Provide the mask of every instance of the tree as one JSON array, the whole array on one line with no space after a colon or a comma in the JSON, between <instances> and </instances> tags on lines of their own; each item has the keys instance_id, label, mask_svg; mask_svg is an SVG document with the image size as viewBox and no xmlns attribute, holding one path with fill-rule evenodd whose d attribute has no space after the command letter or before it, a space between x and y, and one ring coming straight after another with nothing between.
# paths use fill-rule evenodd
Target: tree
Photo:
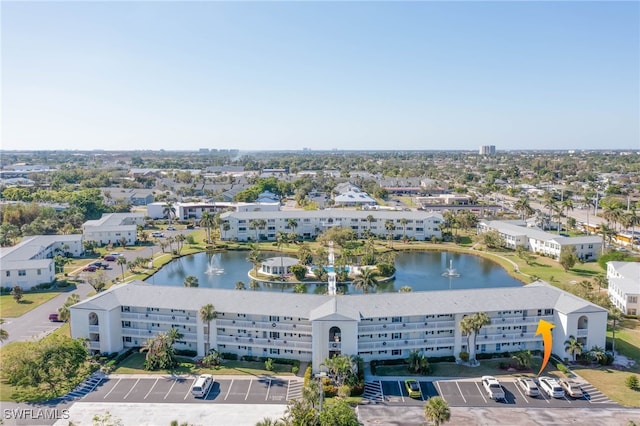
<instances>
[{"instance_id":1,"label":"tree","mask_svg":"<svg viewBox=\"0 0 640 426\"><path fill-rule=\"evenodd\" d=\"M245 290L246 288L246 286L244 282L242 281L237 281L235 285L235 289L238 290Z\"/></svg>"},{"instance_id":2,"label":"tree","mask_svg":"<svg viewBox=\"0 0 640 426\"><path fill-rule=\"evenodd\" d=\"M0 328L0 343L6 341L9 337L9 333L5 330L2 328ZM0 327L5 323L5 320L0 318Z\"/></svg>"},{"instance_id":3,"label":"tree","mask_svg":"<svg viewBox=\"0 0 640 426\"><path fill-rule=\"evenodd\" d=\"M35 342L29 342L20 347L20 351L9 356L3 357L3 378L13 385L38 389L43 385L51 396L70 391L75 386L91 371L86 363L88 354L84 339L73 339L62 336L50 336Z\"/></svg>"},{"instance_id":4,"label":"tree","mask_svg":"<svg viewBox=\"0 0 640 426\"><path fill-rule=\"evenodd\" d=\"M475 351L477 336L482 328L483 326L491 324L491 320L485 312L479 312L463 318L460 323L461 332L467 335L467 349L469 353L471 362L476 364ZM469 341L472 336L471 342Z\"/></svg>"},{"instance_id":5,"label":"tree","mask_svg":"<svg viewBox=\"0 0 640 426\"><path fill-rule=\"evenodd\" d=\"M199 222L199 226L205 227L207 239L207 243L211 243L211 229L216 226L217 218L215 215L213 215L207 211L204 211Z\"/></svg>"},{"instance_id":6,"label":"tree","mask_svg":"<svg viewBox=\"0 0 640 426\"><path fill-rule=\"evenodd\" d=\"M125 276L125 271L124 267L125 267L127 263L127 259L123 256L118 256L116 259L116 264L121 266L122 276L122 280L124 280Z\"/></svg>"},{"instance_id":7,"label":"tree","mask_svg":"<svg viewBox=\"0 0 640 426\"><path fill-rule=\"evenodd\" d=\"M408 368L410 372L417 374L425 375L429 373L430 369L430 366L426 356L415 349L415 351L410 352L408 359L407 357Z\"/></svg>"},{"instance_id":8,"label":"tree","mask_svg":"<svg viewBox=\"0 0 640 426\"><path fill-rule=\"evenodd\" d=\"M210 349L210 335L211 321L217 318L217 311L216 313L215 308L212 304L208 304L201 307L199 312L200 318L202 322L207 324L207 338L205 342L205 353L209 353Z\"/></svg>"},{"instance_id":9,"label":"tree","mask_svg":"<svg viewBox=\"0 0 640 426\"><path fill-rule=\"evenodd\" d=\"M393 231L395 230L395 226L393 220L386 220L384 226L388 233L387 238L389 242L389 247L392 247L393 235Z\"/></svg>"},{"instance_id":10,"label":"tree","mask_svg":"<svg viewBox=\"0 0 640 426\"><path fill-rule=\"evenodd\" d=\"M158 333L154 338L149 339L145 342L144 346L140 348L140 352L145 352L147 353L144 364L144 369L153 371L161 369L174 369L178 364L173 346L176 340L181 335L173 328L167 332Z\"/></svg>"},{"instance_id":11,"label":"tree","mask_svg":"<svg viewBox=\"0 0 640 426\"><path fill-rule=\"evenodd\" d=\"M185 287L197 287L199 286L199 282L198 278L192 275L188 275L190 276L185 277L184 282L185 283L183 283Z\"/></svg>"},{"instance_id":12,"label":"tree","mask_svg":"<svg viewBox=\"0 0 640 426\"><path fill-rule=\"evenodd\" d=\"M297 280L300 281L304 280L305 277L307 272L308 271L306 266L299 264L295 264L297 265L291 265L290 270L294 275Z\"/></svg>"},{"instance_id":13,"label":"tree","mask_svg":"<svg viewBox=\"0 0 640 426\"><path fill-rule=\"evenodd\" d=\"M66 322L70 319L70 312L69 308L80 301L78 294L72 293L67 299L63 305L59 309L58 307L58 312L59 320Z\"/></svg>"},{"instance_id":14,"label":"tree","mask_svg":"<svg viewBox=\"0 0 640 426\"><path fill-rule=\"evenodd\" d=\"M319 420L319 426L334 426L338 425L343 426L359 426L360 423L355 412L345 400L336 400L332 405L327 405L324 409L320 411Z\"/></svg>"},{"instance_id":15,"label":"tree","mask_svg":"<svg viewBox=\"0 0 640 426\"><path fill-rule=\"evenodd\" d=\"M24 293L24 292L21 286L15 285L17 286L14 286L10 293L13 297L13 299L17 302L15 303L20 303L23 297Z\"/></svg>"},{"instance_id":16,"label":"tree","mask_svg":"<svg viewBox=\"0 0 640 426\"><path fill-rule=\"evenodd\" d=\"M402 292L413 292L412 287L408 286L403 286L397 291Z\"/></svg>"},{"instance_id":17,"label":"tree","mask_svg":"<svg viewBox=\"0 0 640 426\"><path fill-rule=\"evenodd\" d=\"M366 220L368 223L368 228L369 234L371 231L371 226L372 222L375 222L375 219L373 215L369 214L368 216L367 214Z\"/></svg>"},{"instance_id":18,"label":"tree","mask_svg":"<svg viewBox=\"0 0 640 426\"><path fill-rule=\"evenodd\" d=\"M258 277L257 276L258 270L258 266L261 264L264 259L264 255L259 249L257 244L253 245L252 246L252 247L248 257L247 258L248 261L253 264L254 276Z\"/></svg>"},{"instance_id":19,"label":"tree","mask_svg":"<svg viewBox=\"0 0 640 426\"><path fill-rule=\"evenodd\" d=\"M565 352L569 353L572 357L574 362L576 360L576 356L578 356L582 354L583 345L571 334L568 339L564 342L565 348L564 346Z\"/></svg>"},{"instance_id":20,"label":"tree","mask_svg":"<svg viewBox=\"0 0 640 426\"><path fill-rule=\"evenodd\" d=\"M87 277L87 281L94 289L98 293L102 291L106 286L106 281L107 279L105 271L101 270L89 274Z\"/></svg>"},{"instance_id":21,"label":"tree","mask_svg":"<svg viewBox=\"0 0 640 426\"><path fill-rule=\"evenodd\" d=\"M176 209L172 202L171 201L167 201L167 202L163 207L163 215L167 216L170 225L172 223L172 219L175 215L176 213Z\"/></svg>"},{"instance_id":22,"label":"tree","mask_svg":"<svg viewBox=\"0 0 640 426\"><path fill-rule=\"evenodd\" d=\"M249 283L249 288L254 291L258 290L260 287L260 285L258 281L252 279Z\"/></svg>"},{"instance_id":23,"label":"tree","mask_svg":"<svg viewBox=\"0 0 640 426\"><path fill-rule=\"evenodd\" d=\"M437 396L429 399L426 403L424 409L424 413L427 420L433 422L437 426L438 426L442 423L449 421L451 416L451 412L449 407L445 400L441 397Z\"/></svg>"},{"instance_id":24,"label":"tree","mask_svg":"<svg viewBox=\"0 0 640 426\"><path fill-rule=\"evenodd\" d=\"M288 220L287 218L287 227L292 229L292 230L295 234L295 230L298 226L298 220L293 218L289 218Z\"/></svg>"},{"instance_id":25,"label":"tree","mask_svg":"<svg viewBox=\"0 0 640 426\"><path fill-rule=\"evenodd\" d=\"M560 265L562 266L565 271L567 271L573 267L579 260L576 254L575 247L571 246L571 247L561 250L559 261Z\"/></svg>"},{"instance_id":26,"label":"tree","mask_svg":"<svg viewBox=\"0 0 640 426\"><path fill-rule=\"evenodd\" d=\"M337 387L341 387L350 376L355 375L356 364L351 356L347 355L335 355L327 359L321 364L329 370L329 375L334 381Z\"/></svg>"},{"instance_id":27,"label":"tree","mask_svg":"<svg viewBox=\"0 0 640 426\"><path fill-rule=\"evenodd\" d=\"M54 256L54 261L55 269L56 273L60 273L64 272L64 269L65 265L69 264L72 260L65 256L58 254Z\"/></svg>"},{"instance_id":28,"label":"tree","mask_svg":"<svg viewBox=\"0 0 640 426\"><path fill-rule=\"evenodd\" d=\"M599 232L601 233L602 239L602 254L606 253L605 252L606 246L607 241L610 244L613 237L616 233L614 229L608 226L608 224L602 224L601 223Z\"/></svg>"},{"instance_id":29,"label":"tree","mask_svg":"<svg viewBox=\"0 0 640 426\"><path fill-rule=\"evenodd\" d=\"M373 268L364 268L366 269L361 269L360 274L353 280L353 284L354 288L358 289L363 291L363 293L368 293L370 288L376 288L378 284L376 277L378 276L378 272Z\"/></svg>"},{"instance_id":30,"label":"tree","mask_svg":"<svg viewBox=\"0 0 640 426\"><path fill-rule=\"evenodd\" d=\"M524 368L529 368L533 359L533 355L530 350L522 350L516 352L512 355L512 359L514 359L518 364L520 366Z\"/></svg>"},{"instance_id":31,"label":"tree","mask_svg":"<svg viewBox=\"0 0 640 426\"><path fill-rule=\"evenodd\" d=\"M617 323L622 320L622 312L617 307L613 306L609 311L608 315L608 319L612 321L612 351L615 355L615 335Z\"/></svg>"}]
</instances>

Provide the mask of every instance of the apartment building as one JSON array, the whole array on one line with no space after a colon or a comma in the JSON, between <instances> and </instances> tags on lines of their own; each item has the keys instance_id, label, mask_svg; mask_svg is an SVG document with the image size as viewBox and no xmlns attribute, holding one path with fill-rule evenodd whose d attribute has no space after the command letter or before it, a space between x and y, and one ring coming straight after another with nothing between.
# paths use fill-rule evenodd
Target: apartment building
<instances>
[{"instance_id":1,"label":"apartment building","mask_svg":"<svg viewBox=\"0 0 640 426\"><path fill-rule=\"evenodd\" d=\"M594 346L604 347L607 313L605 309L542 282L532 283L524 287L336 296L258 291L244 291L150 285L139 280L128 284L117 285L71 307L71 332L73 338L87 338L91 351L103 353L117 352L129 347L142 346L147 339L171 328L177 328L183 335L176 348L194 350L203 356L207 335L211 346L219 351L244 355L300 359L312 362L316 372L327 357L342 354L359 355L366 361L377 359L406 358L411 351L420 351L428 356L458 356L461 351L466 351L466 336L461 333L459 325L464 316L484 311L491 319L491 324L483 327L471 352L490 353L543 348L541 337L534 334L541 318L553 324L553 352L564 358L564 341L572 334L588 349ZM198 314L199 309L210 302L219 314L211 323L210 333Z\"/></svg>"},{"instance_id":2,"label":"apartment building","mask_svg":"<svg viewBox=\"0 0 640 426\"><path fill-rule=\"evenodd\" d=\"M172 205L176 211L175 217L179 220L201 219L204 212L212 214L216 214L223 211L233 210L238 211L278 211L280 208L280 201L256 202L251 203L241 202L177 202ZM147 215L153 219L166 218L165 208L166 202L157 202L147 205Z\"/></svg>"},{"instance_id":3,"label":"apartment building","mask_svg":"<svg viewBox=\"0 0 640 426\"><path fill-rule=\"evenodd\" d=\"M137 240L137 226L145 224L144 214L138 213L110 213L108 214L103 214L100 219L86 221L83 225L83 230L84 240L89 241L95 241L100 245L111 244L118 244L120 240L124 237L127 245L133 245Z\"/></svg>"},{"instance_id":4,"label":"apartment building","mask_svg":"<svg viewBox=\"0 0 640 426\"><path fill-rule=\"evenodd\" d=\"M83 236L79 233L69 235L42 235L25 237L21 242L11 247L3 248L0 252L0 286L5 287L19 286L27 290L38 284L52 282L55 278L55 270L53 258L58 252L72 256L80 256L83 252Z\"/></svg>"},{"instance_id":5,"label":"apartment building","mask_svg":"<svg viewBox=\"0 0 640 426\"><path fill-rule=\"evenodd\" d=\"M507 248L514 249L520 246L532 252L554 258L558 260L562 251L574 248L578 257L584 261L596 260L601 251L602 243L601 238L597 236L567 237L543 231L537 228L526 227L524 221L483 221L478 222L477 229L479 234L493 230L497 231L503 239Z\"/></svg>"},{"instance_id":6,"label":"apartment building","mask_svg":"<svg viewBox=\"0 0 640 426\"><path fill-rule=\"evenodd\" d=\"M356 232L360 238L369 232L374 235L383 238L390 234L395 238L400 238L404 235L417 240L427 240L433 237L441 238L440 224L444 221L442 215L438 213L418 211L389 211L374 210L362 211L356 210L329 209L325 210L300 211L302 210L270 212L261 211L251 212L224 212L220 217L222 221L220 233L223 239L236 239L240 241L246 241L250 239L275 240L277 232L295 233L305 239L311 239L316 237L322 232L331 227L347 227ZM263 227L255 228L255 221L265 220ZM387 222L392 225L394 229L388 229ZM292 227L292 221L297 225Z\"/></svg>"},{"instance_id":7,"label":"apartment building","mask_svg":"<svg viewBox=\"0 0 640 426\"><path fill-rule=\"evenodd\" d=\"M608 295L612 303L622 311L625 315L638 315L640 311L640 262L627 262L609 261L607 265Z\"/></svg>"}]
</instances>

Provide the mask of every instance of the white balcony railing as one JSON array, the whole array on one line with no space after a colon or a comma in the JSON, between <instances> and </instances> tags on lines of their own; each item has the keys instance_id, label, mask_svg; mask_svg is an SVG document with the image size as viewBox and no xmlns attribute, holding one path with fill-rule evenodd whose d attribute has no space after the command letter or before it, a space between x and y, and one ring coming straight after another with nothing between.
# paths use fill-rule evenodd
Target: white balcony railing
<instances>
[{"instance_id":1,"label":"white balcony railing","mask_svg":"<svg viewBox=\"0 0 640 426\"><path fill-rule=\"evenodd\" d=\"M121 312L121 320L132 320L149 322L168 323L190 324L194 325L197 323L197 319L194 315L176 314L153 314L137 313L133 313Z\"/></svg>"},{"instance_id":2,"label":"white balcony railing","mask_svg":"<svg viewBox=\"0 0 640 426\"><path fill-rule=\"evenodd\" d=\"M578 329L577 332L577 337L584 337L588 336L588 329Z\"/></svg>"},{"instance_id":3,"label":"white balcony railing","mask_svg":"<svg viewBox=\"0 0 640 426\"><path fill-rule=\"evenodd\" d=\"M361 342L358 345L358 350L361 351L380 350L385 349L412 348L419 348L429 346L450 346L454 344L454 338L451 337L447 338L416 339L403 339L387 341Z\"/></svg>"},{"instance_id":4,"label":"white balcony railing","mask_svg":"<svg viewBox=\"0 0 640 426\"><path fill-rule=\"evenodd\" d=\"M310 342L287 339L277 339L257 338L233 336L225 336L217 335L217 343L222 344L232 344L244 346L277 348L284 349L297 349L310 351L312 347L312 343Z\"/></svg>"},{"instance_id":5,"label":"white balcony railing","mask_svg":"<svg viewBox=\"0 0 640 426\"><path fill-rule=\"evenodd\" d=\"M100 332L99 325L89 325L88 330L90 332L94 333L98 333Z\"/></svg>"},{"instance_id":6,"label":"white balcony railing","mask_svg":"<svg viewBox=\"0 0 640 426\"><path fill-rule=\"evenodd\" d=\"M456 326L455 321L443 321L434 320L417 323L415 322L401 323L382 323L370 325L360 325L358 328L358 333L359 335L380 333L389 331L393 332L398 331L418 331L452 329Z\"/></svg>"},{"instance_id":7,"label":"white balcony railing","mask_svg":"<svg viewBox=\"0 0 640 426\"><path fill-rule=\"evenodd\" d=\"M122 328L122 335L125 336L134 337L153 338L157 334L161 332L165 332L169 330L155 329L147 330L149 329L142 329L130 328L124 327L126 328ZM180 340L190 341L193 342L197 341L197 333L179 333L183 336Z\"/></svg>"},{"instance_id":8,"label":"white balcony railing","mask_svg":"<svg viewBox=\"0 0 640 426\"><path fill-rule=\"evenodd\" d=\"M257 321L236 320L224 319L218 319L214 322L216 326L222 328L229 328L246 329L270 331L280 331L295 332L309 334L311 333L312 328L310 324L290 323L279 322Z\"/></svg>"},{"instance_id":9,"label":"white balcony railing","mask_svg":"<svg viewBox=\"0 0 640 426\"><path fill-rule=\"evenodd\" d=\"M99 341L89 341L89 349L94 350L99 350L101 349Z\"/></svg>"}]
</instances>

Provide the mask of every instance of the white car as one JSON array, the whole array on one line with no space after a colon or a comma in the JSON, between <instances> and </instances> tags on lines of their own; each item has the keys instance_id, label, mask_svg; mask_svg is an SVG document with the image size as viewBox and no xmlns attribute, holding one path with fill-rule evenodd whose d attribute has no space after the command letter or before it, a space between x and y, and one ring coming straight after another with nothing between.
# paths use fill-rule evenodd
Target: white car
<instances>
[{"instance_id":1,"label":"white car","mask_svg":"<svg viewBox=\"0 0 640 426\"><path fill-rule=\"evenodd\" d=\"M530 378L525 377L517 378L517 383L520 388L524 393L524 394L528 396L535 397L539 395L539 389L534 380Z\"/></svg>"},{"instance_id":2,"label":"white car","mask_svg":"<svg viewBox=\"0 0 640 426\"><path fill-rule=\"evenodd\" d=\"M563 398L565 394L563 389L556 379L544 376L539 378L540 387L549 397L556 398Z\"/></svg>"},{"instance_id":3,"label":"white car","mask_svg":"<svg viewBox=\"0 0 640 426\"><path fill-rule=\"evenodd\" d=\"M194 384L191 389L191 393L196 397L205 397L210 389L214 382L212 374L202 374L196 380Z\"/></svg>"},{"instance_id":4,"label":"white car","mask_svg":"<svg viewBox=\"0 0 640 426\"><path fill-rule=\"evenodd\" d=\"M489 396L490 399L499 400L505 400L505 393L502 387L499 382L495 377L491 376L482 376L482 383Z\"/></svg>"},{"instance_id":5,"label":"white car","mask_svg":"<svg viewBox=\"0 0 640 426\"><path fill-rule=\"evenodd\" d=\"M581 387L576 383L570 380L562 379L560 381L560 385L564 390L567 394L573 398L583 398L583 391Z\"/></svg>"}]
</instances>

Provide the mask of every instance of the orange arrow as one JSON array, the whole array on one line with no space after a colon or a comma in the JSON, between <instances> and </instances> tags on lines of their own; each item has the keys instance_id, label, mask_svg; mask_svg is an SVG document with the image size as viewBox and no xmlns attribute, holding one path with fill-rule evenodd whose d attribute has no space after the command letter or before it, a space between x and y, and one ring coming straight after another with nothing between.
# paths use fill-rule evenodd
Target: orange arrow
<instances>
[{"instance_id":1,"label":"orange arrow","mask_svg":"<svg viewBox=\"0 0 640 426\"><path fill-rule=\"evenodd\" d=\"M535 335L543 334L542 335L544 347L544 355L543 360L538 376L539 376L546 366L550 357L551 352L552 348L552 336L551 331L555 326L551 323L544 320L540 320Z\"/></svg>"}]
</instances>

